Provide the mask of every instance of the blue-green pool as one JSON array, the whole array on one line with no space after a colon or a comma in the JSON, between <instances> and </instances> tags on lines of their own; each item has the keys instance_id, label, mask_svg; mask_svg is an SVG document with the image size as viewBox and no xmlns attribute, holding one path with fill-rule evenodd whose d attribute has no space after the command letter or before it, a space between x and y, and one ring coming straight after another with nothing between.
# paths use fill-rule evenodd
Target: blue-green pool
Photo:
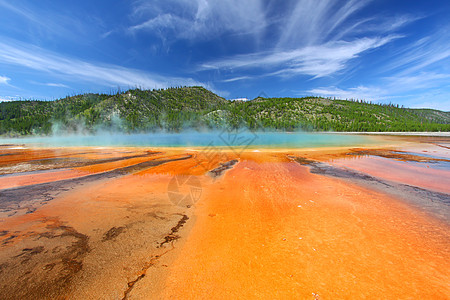
<instances>
[{"instance_id":1,"label":"blue-green pool","mask_svg":"<svg viewBox=\"0 0 450 300\"><path fill-rule=\"evenodd\" d=\"M243 130L238 131L189 132L177 133L157 133L135 134L112 134L90 135L73 135L41 137L11 138L0 138L0 144L28 144L38 146L53 146L57 147L66 146L142 146L165 147L198 147L213 146L222 147L226 146L235 147L269 147L280 148L284 147L295 148L322 147L357 146L362 146L375 143L377 138L370 136L349 134L327 133L312 133L298 132L294 133L276 132L254 132Z\"/></svg>"}]
</instances>

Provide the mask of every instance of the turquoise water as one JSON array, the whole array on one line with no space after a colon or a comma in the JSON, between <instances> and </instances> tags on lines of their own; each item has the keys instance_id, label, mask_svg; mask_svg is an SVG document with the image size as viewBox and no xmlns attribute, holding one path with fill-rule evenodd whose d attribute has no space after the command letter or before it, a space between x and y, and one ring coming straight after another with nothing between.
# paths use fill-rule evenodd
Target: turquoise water
<instances>
[{"instance_id":1,"label":"turquoise water","mask_svg":"<svg viewBox=\"0 0 450 300\"><path fill-rule=\"evenodd\" d=\"M0 144L27 144L37 146L53 146L57 147L64 146L132 146L177 147L199 147L214 146L247 147L252 148L264 146L269 147L285 147L296 148L319 147L354 146L361 146L375 143L375 138L370 136L355 135L331 133L307 133L253 132L243 130L230 132L226 131L210 132L160 133L136 134L115 134L64 136L38 137L18 138L0 138Z\"/></svg>"}]
</instances>

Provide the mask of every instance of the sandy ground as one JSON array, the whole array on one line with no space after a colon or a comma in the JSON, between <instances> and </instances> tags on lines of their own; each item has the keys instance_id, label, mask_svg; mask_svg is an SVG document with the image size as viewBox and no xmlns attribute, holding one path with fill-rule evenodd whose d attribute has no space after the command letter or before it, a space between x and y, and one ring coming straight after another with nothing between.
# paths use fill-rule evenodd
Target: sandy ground
<instances>
[{"instance_id":1,"label":"sandy ground","mask_svg":"<svg viewBox=\"0 0 450 300\"><path fill-rule=\"evenodd\" d=\"M0 146L0 299L209 299L213 298L322 299L374 298L379 299L450 299L450 230L450 176L448 138L408 137L399 141L390 136L382 147L356 148L215 150L167 148L32 148L10 145Z\"/></svg>"}]
</instances>

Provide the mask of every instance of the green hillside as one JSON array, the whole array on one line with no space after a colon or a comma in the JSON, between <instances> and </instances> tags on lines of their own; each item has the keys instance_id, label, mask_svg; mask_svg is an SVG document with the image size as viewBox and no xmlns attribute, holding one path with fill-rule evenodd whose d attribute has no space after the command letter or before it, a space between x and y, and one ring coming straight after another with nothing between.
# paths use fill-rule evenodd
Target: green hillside
<instances>
[{"instance_id":1,"label":"green hillside","mask_svg":"<svg viewBox=\"0 0 450 300\"><path fill-rule=\"evenodd\" d=\"M201 87L186 87L182 88L171 88L163 90L145 90L135 89L113 95L101 94L86 94L68 97L54 101L14 101L0 103L0 134L7 135L48 134L55 131L70 132L105 130L117 130L125 132L145 131L162 129L171 130L180 130L184 127L195 126L200 123L199 119L204 115L219 108L224 105L228 104L228 101Z\"/></svg>"},{"instance_id":2,"label":"green hillside","mask_svg":"<svg viewBox=\"0 0 450 300\"><path fill-rule=\"evenodd\" d=\"M125 132L137 132L161 130L178 131L188 128L221 128L225 126L237 127L246 126L252 129L295 130L299 129L325 131L450 131L450 113L429 109L416 109L402 108L395 105L383 105L343 100L333 100L315 97L297 98L259 98L249 101L228 101L201 87L183 87L160 90L146 90L134 89L112 95L104 94L86 94L67 97L56 101L14 101L0 103L0 135L21 135L78 132L93 132L97 130L111 130Z\"/></svg>"},{"instance_id":3,"label":"green hillside","mask_svg":"<svg viewBox=\"0 0 450 300\"><path fill-rule=\"evenodd\" d=\"M345 100L335 100L313 97L305 98L261 98L250 101L230 104L235 114L247 116L247 121L251 126L260 124L264 127L286 130L302 129L307 130L359 131L363 132L374 131L450 131L450 112L445 112L428 109L406 109L391 104L385 105L373 104L365 102L357 102Z\"/></svg>"}]
</instances>

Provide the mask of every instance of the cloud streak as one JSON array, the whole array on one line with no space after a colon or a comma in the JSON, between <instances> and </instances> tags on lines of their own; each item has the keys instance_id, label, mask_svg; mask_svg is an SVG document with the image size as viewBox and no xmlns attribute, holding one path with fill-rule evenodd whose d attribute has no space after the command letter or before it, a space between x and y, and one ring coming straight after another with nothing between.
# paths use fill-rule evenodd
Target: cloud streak
<instances>
[{"instance_id":1,"label":"cloud streak","mask_svg":"<svg viewBox=\"0 0 450 300\"><path fill-rule=\"evenodd\" d=\"M253 78L249 76L241 76L239 77L235 77L221 80L223 81L221 82L232 82L244 80L251 79Z\"/></svg>"},{"instance_id":2,"label":"cloud streak","mask_svg":"<svg viewBox=\"0 0 450 300\"><path fill-rule=\"evenodd\" d=\"M358 58L367 52L379 48L404 35L394 33L405 26L421 18L415 16L401 15L390 17L373 14L369 17L356 17L357 13L368 7L374 1L368 0L349 0L345 1L333 0L301 0L297 1L287 1L278 8L280 12L277 18L267 18L267 11L258 10L259 19L266 19L265 24L279 33L272 42L266 38L265 49L246 54L241 54L208 61L199 64L199 71L215 70L242 71L234 76L239 80L253 78L244 72L250 69L257 69L260 73L259 77L273 76L282 77L289 77L304 75L316 78L331 76L341 72L350 67L351 63L355 65L359 62ZM223 82L231 82L236 81L232 78ZM171 23L161 21L157 23ZM243 16L244 21L247 16Z\"/></svg>"},{"instance_id":3,"label":"cloud streak","mask_svg":"<svg viewBox=\"0 0 450 300\"><path fill-rule=\"evenodd\" d=\"M129 32L134 33L142 32L159 34L161 38L166 38L170 35L176 39L206 39L213 38L225 33L242 34L258 34L266 27L266 21L262 0L230 0L224 1L220 0L169 0L167 1L136 1L131 18L141 20L134 25L128 28Z\"/></svg>"},{"instance_id":4,"label":"cloud streak","mask_svg":"<svg viewBox=\"0 0 450 300\"><path fill-rule=\"evenodd\" d=\"M33 39L40 37L47 39L51 36L56 36L68 39L72 39L81 34L85 33L87 28L85 20L83 22L68 13L57 13L53 10L45 9L42 6L31 3L24 5L17 1L10 1L0 0L0 8L8 11L20 17L22 22L28 23L33 26L11 27L15 29L25 29L32 38Z\"/></svg>"},{"instance_id":5,"label":"cloud streak","mask_svg":"<svg viewBox=\"0 0 450 300\"><path fill-rule=\"evenodd\" d=\"M257 68L269 70L277 69L277 71L269 71L267 75L290 76L303 74L312 76L317 78L331 75L346 68L349 61L356 58L361 54L366 51L380 47L399 37L393 35L382 38L364 38L349 42L340 41L332 42L317 46L312 46L301 48L296 50L279 52L266 52L236 56L232 58L221 60L208 62L200 66L200 70L217 69L227 69L231 70L240 69L248 69Z\"/></svg>"},{"instance_id":6,"label":"cloud streak","mask_svg":"<svg viewBox=\"0 0 450 300\"><path fill-rule=\"evenodd\" d=\"M384 100L387 96L383 90L379 88L375 87L359 86L346 89L343 89L333 86L329 87L322 87L310 89L308 92L315 96L330 97L335 97L338 99L357 99L372 100L370 101L377 100Z\"/></svg>"},{"instance_id":7,"label":"cloud streak","mask_svg":"<svg viewBox=\"0 0 450 300\"><path fill-rule=\"evenodd\" d=\"M355 13L368 5L372 1L362 0L351 0L346 2L335 0L301 0L295 2L290 15L283 24L280 38L278 42L278 48L287 48L321 44L325 42L335 40L332 36L337 30L343 24Z\"/></svg>"},{"instance_id":8,"label":"cloud streak","mask_svg":"<svg viewBox=\"0 0 450 300\"><path fill-rule=\"evenodd\" d=\"M120 86L126 87L161 88L178 85L200 85L202 84L190 78L164 77L164 76L129 68L114 65L94 63L67 57L47 51L41 48L28 45L20 44L12 45L12 42L6 43L0 42L0 63L19 66L40 71L46 72L53 75L60 76L70 81L74 81L95 82L102 85L115 87ZM49 86L57 86L50 83ZM3 81L7 82L6 76Z\"/></svg>"},{"instance_id":9,"label":"cloud streak","mask_svg":"<svg viewBox=\"0 0 450 300\"><path fill-rule=\"evenodd\" d=\"M450 110L450 74L437 73L431 72L422 72L414 75L405 76L397 75L383 78L379 84L368 86L360 85L355 87L345 88L339 88L334 86L314 88L307 91L309 93L316 96L333 97L340 99L360 99L385 102L387 100L400 100L402 99L408 103L414 103L414 107L433 107L448 110ZM435 98L437 93L440 98Z\"/></svg>"},{"instance_id":10,"label":"cloud streak","mask_svg":"<svg viewBox=\"0 0 450 300\"><path fill-rule=\"evenodd\" d=\"M447 27L440 30L434 34L420 39L411 43L396 53L391 57L390 62L383 67L390 72L394 71L399 72L403 75L410 75L434 66L439 68L447 66L447 69L450 65L450 27Z\"/></svg>"},{"instance_id":11,"label":"cloud streak","mask_svg":"<svg viewBox=\"0 0 450 300\"><path fill-rule=\"evenodd\" d=\"M379 100L413 92L419 90L427 90L443 86L450 81L450 74L432 73L427 73L423 72L412 76L398 76L386 77L381 80L381 83L375 86L359 86L345 89L341 89L333 86L329 87L323 87L311 89L307 91L315 95L330 97L328 96L335 96L339 98L347 99L352 98L356 99ZM450 83L446 85L450 87Z\"/></svg>"},{"instance_id":12,"label":"cloud streak","mask_svg":"<svg viewBox=\"0 0 450 300\"><path fill-rule=\"evenodd\" d=\"M8 83L10 80L11 79L5 76L0 76L0 84L3 84L8 85Z\"/></svg>"},{"instance_id":13,"label":"cloud streak","mask_svg":"<svg viewBox=\"0 0 450 300\"><path fill-rule=\"evenodd\" d=\"M58 83L45 83L44 85L52 87L68 88L70 87L64 84Z\"/></svg>"}]
</instances>

